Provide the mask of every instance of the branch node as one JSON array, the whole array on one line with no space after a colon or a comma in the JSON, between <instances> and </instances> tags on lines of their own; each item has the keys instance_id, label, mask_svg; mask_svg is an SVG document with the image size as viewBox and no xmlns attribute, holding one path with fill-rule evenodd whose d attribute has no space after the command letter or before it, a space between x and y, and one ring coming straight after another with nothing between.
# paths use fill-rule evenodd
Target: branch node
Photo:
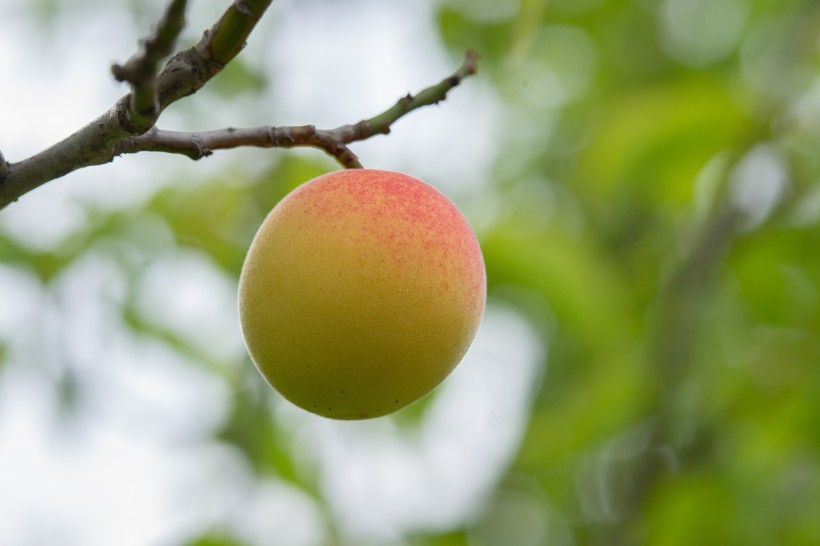
<instances>
[{"instance_id":1,"label":"branch node","mask_svg":"<svg viewBox=\"0 0 820 546\"><path fill-rule=\"evenodd\" d=\"M9 170L9 165L0 151L0 183L2 183L5 179L8 174Z\"/></svg>"},{"instance_id":2,"label":"branch node","mask_svg":"<svg viewBox=\"0 0 820 546\"><path fill-rule=\"evenodd\" d=\"M339 162L347 169L364 168L359 159L348 147L343 144L339 144L336 148L334 155Z\"/></svg>"},{"instance_id":3,"label":"branch node","mask_svg":"<svg viewBox=\"0 0 820 546\"><path fill-rule=\"evenodd\" d=\"M165 0L169 6L157 26L156 34L162 47L149 46L150 40L140 41L140 51L126 63L114 65L111 70L116 80L131 83L132 90L107 111L73 134L39 153L16 163L0 166L4 181L0 188L0 210L21 196L46 183L79 169L112 161L117 155L147 150L163 151L159 142L151 142L141 139L144 132L154 126L158 117L167 106L198 91L211 79L239 52L273 0L239 0L239 5L231 4L218 20L196 45L172 56L158 75L158 64L172 52L184 25L186 0ZM149 85L136 85L128 78L136 72L134 65L147 65ZM220 148L207 139L207 151ZM145 107L156 103L159 109ZM186 153L175 149L170 152ZM175 143L178 149L185 146Z\"/></svg>"},{"instance_id":4,"label":"branch node","mask_svg":"<svg viewBox=\"0 0 820 546\"><path fill-rule=\"evenodd\" d=\"M278 127L281 137L274 140L278 143L286 142L285 146L292 146L296 144L296 140L291 127Z\"/></svg>"},{"instance_id":5,"label":"branch node","mask_svg":"<svg viewBox=\"0 0 820 546\"><path fill-rule=\"evenodd\" d=\"M246 0L235 0L234 5L237 11L242 14L255 20L258 20L258 16L251 8L248 4Z\"/></svg>"},{"instance_id":6,"label":"branch node","mask_svg":"<svg viewBox=\"0 0 820 546\"><path fill-rule=\"evenodd\" d=\"M195 151L191 159L198 160L209 156L213 153L205 144L203 138L199 135L195 135L192 139L192 143L194 147Z\"/></svg>"},{"instance_id":7,"label":"branch node","mask_svg":"<svg viewBox=\"0 0 820 546\"><path fill-rule=\"evenodd\" d=\"M125 67L122 65L116 63L111 66L111 72L116 81L123 82L127 81L128 77L128 73Z\"/></svg>"},{"instance_id":8,"label":"branch node","mask_svg":"<svg viewBox=\"0 0 820 546\"><path fill-rule=\"evenodd\" d=\"M427 88L415 95L408 94L400 98L393 107L375 117L329 130L318 129L313 125L291 126L265 126L244 129L232 127L199 133L184 133L169 131L160 131L154 128L144 135L131 139L131 146L121 148L123 153L132 153L140 151L158 151L183 154L195 160L212 154L214 150L250 146L269 148L290 148L300 146L315 147L334 157L344 168L363 168L360 160L348 147L349 143L365 140L377 134L389 134L393 123L406 114L420 107L437 103L446 98L448 91L461 82L463 78L476 72L474 65L478 56L467 52L464 63L456 72L435 85Z\"/></svg>"},{"instance_id":9,"label":"branch node","mask_svg":"<svg viewBox=\"0 0 820 546\"><path fill-rule=\"evenodd\" d=\"M152 35L139 41L140 49L124 65L114 64L111 68L111 72L117 81L130 83L132 87L129 109L133 124L139 129L145 130L154 124L161 111L157 83L158 66L161 60L172 53L176 42L185 24L185 11L187 0L172 0Z\"/></svg>"},{"instance_id":10,"label":"branch node","mask_svg":"<svg viewBox=\"0 0 820 546\"><path fill-rule=\"evenodd\" d=\"M348 147L348 143L366 140L375 135L390 133L392 124L414 110L444 100L451 89L476 72L478 54L471 50L465 53L465 60L455 73L416 94L407 94L385 111L371 118L329 130L321 130L312 125L285 127L230 128L196 133L158 130L155 124L156 119L165 107L185 96L195 93L238 53L245 39L269 4L270 0L236 1L198 44L171 57L160 75L156 75L156 66L171 50L184 22L185 0L172 0L170 8L179 8L178 26L171 25L167 17L161 20L155 36L141 42L143 49L124 65L114 64L111 69L114 77L132 84L132 92L124 96L108 111L67 139L36 155L17 163L9 164L0 156L0 209L44 183L81 168L110 162L116 156L147 151L181 154L195 160L211 155L216 150L248 146L289 148L299 146L320 148L346 168L363 168L360 160ZM162 36L163 49L156 44L157 36Z\"/></svg>"},{"instance_id":11,"label":"branch node","mask_svg":"<svg viewBox=\"0 0 820 546\"><path fill-rule=\"evenodd\" d=\"M477 51L472 49L468 49L465 53L465 60L459 72L463 73L462 77L465 75L473 75L477 74L477 62L481 59L481 55Z\"/></svg>"},{"instance_id":12,"label":"branch node","mask_svg":"<svg viewBox=\"0 0 820 546\"><path fill-rule=\"evenodd\" d=\"M373 129L370 121L365 119L358 122L352 126L352 130L349 138L344 141L347 142L351 142L355 140L359 140L365 138L369 135L373 134ZM387 132L389 132L389 127L387 127Z\"/></svg>"}]
</instances>

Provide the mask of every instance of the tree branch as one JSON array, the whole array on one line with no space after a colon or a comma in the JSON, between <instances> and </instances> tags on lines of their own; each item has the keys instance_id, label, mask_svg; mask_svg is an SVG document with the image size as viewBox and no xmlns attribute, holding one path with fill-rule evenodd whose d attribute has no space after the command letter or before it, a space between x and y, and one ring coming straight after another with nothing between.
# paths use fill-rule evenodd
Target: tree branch
<instances>
[{"instance_id":1,"label":"tree branch","mask_svg":"<svg viewBox=\"0 0 820 546\"><path fill-rule=\"evenodd\" d=\"M124 65L114 64L111 69L116 80L130 83L132 87L129 104L129 115L131 123L136 127L147 129L155 123L160 113L157 79L158 67L161 60L172 53L176 42L185 24L185 11L187 0L173 0L158 24L154 35L142 41L142 49Z\"/></svg>"},{"instance_id":2,"label":"tree branch","mask_svg":"<svg viewBox=\"0 0 820 546\"><path fill-rule=\"evenodd\" d=\"M4 181L7 175L9 168L8 164L3 155L0 151L0 184Z\"/></svg>"},{"instance_id":3,"label":"tree branch","mask_svg":"<svg viewBox=\"0 0 820 546\"><path fill-rule=\"evenodd\" d=\"M200 40L194 47L173 56L168 62L158 77L160 109L163 109L179 99L196 92L225 67L244 47L251 32L273 0L235 0L222 16L211 28L205 32Z\"/></svg>"},{"instance_id":4,"label":"tree branch","mask_svg":"<svg viewBox=\"0 0 820 546\"><path fill-rule=\"evenodd\" d=\"M346 168L362 168L361 162L346 145L353 142L365 140L378 134L388 134L392 124L405 115L421 107L438 103L445 99L449 91L466 77L477 72L478 53L470 50L465 53L465 60L457 71L437 84L424 89L414 96L410 95L401 98L389 109L369 119L327 130L318 129L311 125L287 127L264 126L249 128L228 128L199 132L182 132L161 130L154 128L141 135L127 138L121 141L114 151L115 155L152 151L181 154L195 160L211 155L213 151L248 146L272 148L315 147L334 157Z\"/></svg>"},{"instance_id":5,"label":"tree branch","mask_svg":"<svg viewBox=\"0 0 820 546\"><path fill-rule=\"evenodd\" d=\"M130 119L130 95L126 95L99 117L70 136L45 150L19 162L7 164L5 179L0 178L0 209L43 184L79 169L112 161L115 147L125 138L143 133L151 127L135 125ZM244 46L246 39L273 0L235 0L210 30L206 32L196 45L171 57L156 79L159 114L170 104L197 91L223 68Z\"/></svg>"},{"instance_id":6,"label":"tree branch","mask_svg":"<svg viewBox=\"0 0 820 546\"><path fill-rule=\"evenodd\" d=\"M206 34L196 47L201 55L212 62L224 67L244 48L247 38L270 4L272 0L235 0L232 7L225 14Z\"/></svg>"},{"instance_id":7,"label":"tree branch","mask_svg":"<svg viewBox=\"0 0 820 546\"><path fill-rule=\"evenodd\" d=\"M143 41L141 50L124 65L111 67L115 77L132 84L132 92L118 100L107 112L73 134L43 151L17 163L7 163L0 158L0 209L43 184L81 168L110 162L118 155L143 151L158 151L183 154L195 159L209 155L213 150L249 146L288 148L306 146L322 149L348 168L361 168L361 162L346 145L379 134L387 134L395 121L415 109L444 100L450 90L475 71L479 55L468 50L463 64L454 74L417 94L405 96L389 109L367 120L329 130L321 130L309 125L294 127L261 127L245 129L226 129L196 133L161 131L153 125L168 105L199 90L242 50L250 33L273 0L235 0L195 46L172 56L161 71L155 74L160 60L169 54L184 25L185 0L171 0L154 34Z\"/></svg>"},{"instance_id":8,"label":"tree branch","mask_svg":"<svg viewBox=\"0 0 820 546\"><path fill-rule=\"evenodd\" d=\"M414 96L409 94L398 101L393 107L379 115L363 122L367 124L372 134L388 134L393 123L405 114L420 107L435 104L444 100L451 89L460 84L465 77L476 74L477 70L477 63L481 57L475 50L466 50L464 62L457 71L437 84L423 90Z\"/></svg>"},{"instance_id":9,"label":"tree branch","mask_svg":"<svg viewBox=\"0 0 820 546\"><path fill-rule=\"evenodd\" d=\"M287 127L264 126L248 128L228 128L199 132L184 132L161 130L154 128L142 135L125 139L118 145L115 151L116 155L137 153L147 151L181 154L195 160L211 155L214 151L247 146L265 148L315 147L322 150L334 157L346 168L362 168L359 160L349 149L342 140L337 130L320 130L311 125Z\"/></svg>"}]
</instances>

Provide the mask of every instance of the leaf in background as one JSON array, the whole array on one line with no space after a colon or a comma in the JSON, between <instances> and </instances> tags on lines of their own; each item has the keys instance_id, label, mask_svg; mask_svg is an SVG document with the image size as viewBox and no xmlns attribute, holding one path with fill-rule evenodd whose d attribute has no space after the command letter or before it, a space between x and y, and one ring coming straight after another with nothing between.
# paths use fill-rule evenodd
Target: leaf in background
<instances>
[{"instance_id":1,"label":"leaf in background","mask_svg":"<svg viewBox=\"0 0 820 546\"><path fill-rule=\"evenodd\" d=\"M673 213L683 210L692 204L696 175L715 154L737 145L748 125L748 119L733 93L729 82L717 80L707 75L675 78L655 85L639 87L611 97L602 104L601 116L589 145L584 152L576 179L589 201L595 204L597 214L603 217L633 214L638 207L650 210L660 217L674 218Z\"/></svg>"},{"instance_id":2,"label":"leaf in background","mask_svg":"<svg viewBox=\"0 0 820 546\"><path fill-rule=\"evenodd\" d=\"M566 326L586 345L610 344L624 338L631 328L627 294L616 270L606 263L587 239L571 236L556 229L536 233L527 228L512 223L497 226L481 240L487 263L489 281L492 288L505 285L526 286L542 294L562 325Z\"/></svg>"},{"instance_id":3,"label":"leaf in background","mask_svg":"<svg viewBox=\"0 0 820 546\"><path fill-rule=\"evenodd\" d=\"M739 242L730 259L730 268L744 302L753 316L754 322L770 327L797 328L806 331L820 332L820 257L806 250L820 247L820 230L815 227L800 229L769 228L753 234Z\"/></svg>"},{"instance_id":4,"label":"leaf in background","mask_svg":"<svg viewBox=\"0 0 820 546\"><path fill-rule=\"evenodd\" d=\"M456 530L456 531L438 534L435 535L431 534L411 535L407 537L407 546L469 546L475 543L470 540L466 531L462 530Z\"/></svg>"},{"instance_id":5,"label":"leaf in background","mask_svg":"<svg viewBox=\"0 0 820 546\"><path fill-rule=\"evenodd\" d=\"M520 60L529 55L533 43L539 27L543 24L544 16L550 3L550 0L522 0L517 18L513 27L513 37L510 49L509 57L513 60Z\"/></svg>"},{"instance_id":6,"label":"leaf in background","mask_svg":"<svg viewBox=\"0 0 820 546\"><path fill-rule=\"evenodd\" d=\"M249 546L249 545L234 538L226 536L219 532L213 533L210 532L186 544L185 546Z\"/></svg>"},{"instance_id":7,"label":"leaf in background","mask_svg":"<svg viewBox=\"0 0 820 546\"><path fill-rule=\"evenodd\" d=\"M213 91L225 98L234 98L242 94L250 93L257 94L264 90L267 85L267 78L265 74L259 70L250 66L248 62L239 56L228 64L222 71L208 83L208 90Z\"/></svg>"},{"instance_id":8,"label":"leaf in background","mask_svg":"<svg viewBox=\"0 0 820 546\"><path fill-rule=\"evenodd\" d=\"M462 52L470 47L479 51L486 62L483 67L492 69L493 64L503 60L508 54L512 38L512 28L506 21L478 22L470 19L467 14L442 5L437 14L437 18L442 37L448 47L452 50Z\"/></svg>"},{"instance_id":9,"label":"leaf in background","mask_svg":"<svg viewBox=\"0 0 820 546\"><path fill-rule=\"evenodd\" d=\"M652 499L644 524L644 530L650 543L659 546L680 546L696 544L751 544L740 540L732 528L739 523L739 507L734 501L725 477L713 470L704 470L675 476L666 481ZM745 523L759 528L761 522L752 520ZM759 544L771 544L764 541Z\"/></svg>"},{"instance_id":10,"label":"leaf in background","mask_svg":"<svg viewBox=\"0 0 820 546\"><path fill-rule=\"evenodd\" d=\"M522 465L541 465L556 461L629 425L640 416L651 390L647 388L647 377L639 330L643 318L630 302L629 285L624 283L619 271L585 238L566 234L556 229L531 232L513 223L498 226L482 239L492 294L505 298L504 286L526 287L550 310L556 325L547 335L550 347L549 370L530 428L521 450Z\"/></svg>"},{"instance_id":11,"label":"leaf in background","mask_svg":"<svg viewBox=\"0 0 820 546\"><path fill-rule=\"evenodd\" d=\"M302 491L318 499L320 495L318 489L317 476L313 473L304 471L304 461L297 461L294 456L293 445L290 432L276 423L271 412L270 401L273 394L270 388L262 379L252 364L248 363L248 372L242 385L238 386L234 392L233 410L229 419L222 429L216 434L216 438L234 445L243 453L258 474L272 474L295 485Z\"/></svg>"}]
</instances>

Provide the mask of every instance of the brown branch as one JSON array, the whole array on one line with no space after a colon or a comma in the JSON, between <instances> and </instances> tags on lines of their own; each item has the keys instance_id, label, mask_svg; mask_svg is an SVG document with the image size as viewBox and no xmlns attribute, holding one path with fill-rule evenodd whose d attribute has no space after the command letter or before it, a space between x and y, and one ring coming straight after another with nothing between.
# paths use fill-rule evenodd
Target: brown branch
<instances>
[{"instance_id":1,"label":"brown branch","mask_svg":"<svg viewBox=\"0 0 820 546\"><path fill-rule=\"evenodd\" d=\"M151 127L156 121L160 113L160 108L157 81L158 66L162 59L173 53L174 46L185 25L186 0L173 0L157 25L155 33L142 41L142 49L124 65L115 64L111 67L112 73L118 81L131 83L132 87L129 104L129 119L135 127L146 128Z\"/></svg>"},{"instance_id":2,"label":"brown branch","mask_svg":"<svg viewBox=\"0 0 820 546\"><path fill-rule=\"evenodd\" d=\"M81 168L110 162L118 155L143 151L162 151L182 154L195 158L204 157L214 150L246 145L289 148L299 146L310 146L322 149L348 168L362 167L359 161L346 144L389 132L391 124L413 110L445 99L449 90L458 85L464 77L475 73L478 56L474 51L467 51L464 63L453 75L413 96L408 95L384 112L367 120L330 130L321 130L309 125L297 127L265 127L253 129L227 129L202 133L175 133L153 129L153 123L167 106L201 88L241 51L250 33L273 0L235 0L195 46L172 56L155 79L155 92L150 83L156 64L171 48L182 27L185 1L172 0L165 16L158 25L155 35L144 42L144 49L123 66L114 68L115 75L131 83L135 91L119 100L105 113L70 136L33 156L15 163L0 163L0 209L41 185Z\"/></svg>"},{"instance_id":3,"label":"brown branch","mask_svg":"<svg viewBox=\"0 0 820 546\"><path fill-rule=\"evenodd\" d=\"M158 77L160 109L163 109L174 102L197 91L224 68L244 47L248 37L273 0L235 0L223 15L210 29L205 31L201 39L195 46L172 57Z\"/></svg>"},{"instance_id":4,"label":"brown branch","mask_svg":"<svg viewBox=\"0 0 820 546\"><path fill-rule=\"evenodd\" d=\"M7 175L9 168L9 166L4 157L1 151L0 153L0 184L4 181Z\"/></svg>"},{"instance_id":5,"label":"brown branch","mask_svg":"<svg viewBox=\"0 0 820 546\"><path fill-rule=\"evenodd\" d=\"M124 139L115 149L115 155L152 151L181 154L195 160L211 155L215 150L230 149L245 146L268 148L314 147L322 150L334 157L346 168L362 168L361 162L346 145L350 143L365 140L375 135L389 133L392 124L405 115L421 107L438 103L445 99L449 91L466 77L476 73L479 56L473 51L467 51L462 65L457 71L440 82L421 91L414 96L408 95L400 99L389 109L369 119L327 130L319 129L311 125L287 127L264 126L248 128L229 128L199 132L187 132L167 131L154 128L141 135Z\"/></svg>"},{"instance_id":6,"label":"brown branch","mask_svg":"<svg viewBox=\"0 0 820 546\"><path fill-rule=\"evenodd\" d=\"M110 162L116 155L114 150L123 139L141 134L150 128L143 125L135 125L130 119L130 95L121 99L102 115L70 136L31 157L15 163L7 163L5 178L0 178L0 210L27 193L48 182L81 168ZM171 57L156 79L159 113L172 103L199 90L229 62L242 49L248 36L273 0L235 0L196 45Z\"/></svg>"},{"instance_id":7,"label":"brown branch","mask_svg":"<svg viewBox=\"0 0 820 546\"><path fill-rule=\"evenodd\" d=\"M345 144L337 130L320 130L311 125L293 127L284 127L264 126L249 128L229 128L199 132L189 132L167 131L154 128L142 135L123 140L114 152L118 154L128 154L149 151L181 154L195 160L211 155L214 151L247 146L265 148L315 147L322 150L334 157L346 168L362 168L358 159Z\"/></svg>"},{"instance_id":8,"label":"brown branch","mask_svg":"<svg viewBox=\"0 0 820 546\"><path fill-rule=\"evenodd\" d=\"M435 104L444 100L451 89L460 84L463 79L477 73L477 64L481 57L475 50L467 50L462 64L457 71L440 82L421 91L414 96L409 94L398 100L394 106L381 114L363 122L368 125L368 130L371 134L388 134L393 123L404 115L420 107Z\"/></svg>"}]
</instances>

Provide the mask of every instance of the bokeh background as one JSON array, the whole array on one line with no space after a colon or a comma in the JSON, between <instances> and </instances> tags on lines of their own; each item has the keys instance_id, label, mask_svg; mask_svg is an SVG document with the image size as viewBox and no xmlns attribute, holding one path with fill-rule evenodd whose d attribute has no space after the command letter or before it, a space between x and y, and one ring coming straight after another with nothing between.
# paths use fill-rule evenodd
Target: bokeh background
<instances>
[{"instance_id":1,"label":"bokeh background","mask_svg":"<svg viewBox=\"0 0 820 546\"><path fill-rule=\"evenodd\" d=\"M461 207L480 236L489 276L489 308L476 341L457 371L432 395L392 417L362 422L333 422L294 409L265 385L245 353L238 325L235 289L244 254L265 213L292 187L338 166L315 150L233 150L197 162L156 154L130 156L53 181L0 212L0 545L325 546L817 545L820 537L820 2L806 0L276 0L238 59L199 93L172 106L160 119L161 128L186 130L311 123L330 128L379 113L404 94L436 82L457 68L467 47L481 52L480 74L453 91L448 101L402 118L390 134L354 146L365 166L405 171L438 187ZM128 59L164 7L162 0L3 0L0 6L0 148L10 162L29 156L89 122L127 91L110 78L108 65ZM192 1L183 46L191 45L220 16L226 0Z\"/></svg>"}]
</instances>

